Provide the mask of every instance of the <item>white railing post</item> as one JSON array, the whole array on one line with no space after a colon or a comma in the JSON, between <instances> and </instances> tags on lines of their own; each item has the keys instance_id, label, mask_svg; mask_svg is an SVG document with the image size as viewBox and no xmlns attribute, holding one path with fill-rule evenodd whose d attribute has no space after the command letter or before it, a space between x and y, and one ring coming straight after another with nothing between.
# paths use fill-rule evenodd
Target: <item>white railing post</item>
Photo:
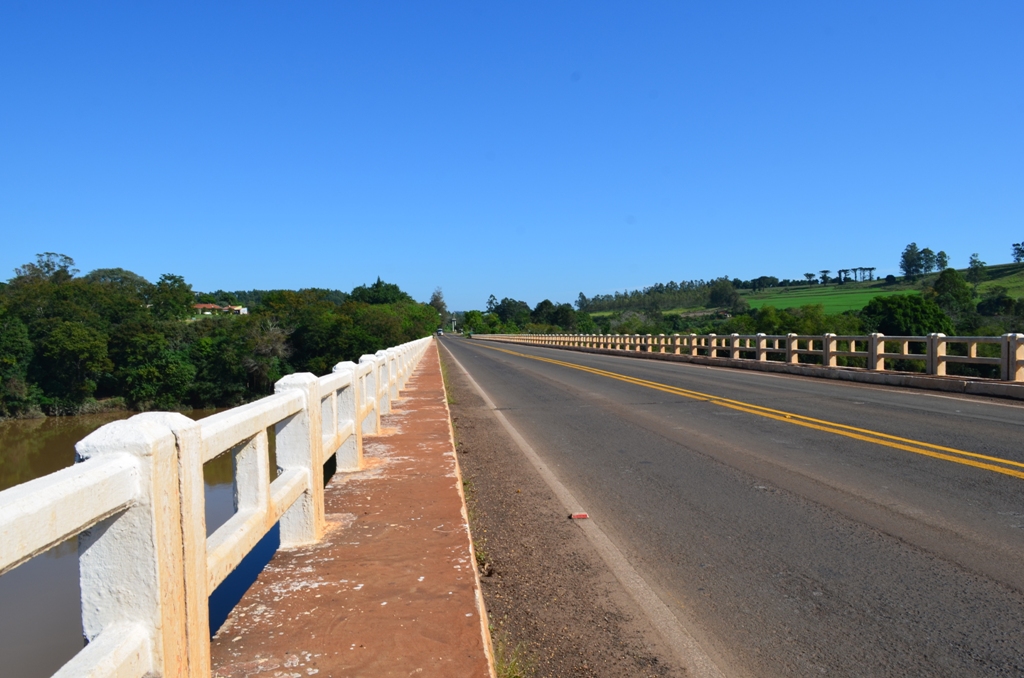
<instances>
[{"instance_id":1,"label":"white railing post","mask_svg":"<svg viewBox=\"0 0 1024 678\"><path fill-rule=\"evenodd\" d=\"M942 333L933 333L928 335L928 341L927 345L928 357L927 365L928 373L935 375L942 376L946 375L946 360L945 360L947 348L946 335Z\"/></svg>"},{"instance_id":2,"label":"white railing post","mask_svg":"<svg viewBox=\"0 0 1024 678\"><path fill-rule=\"evenodd\" d=\"M1003 379L1007 381L1013 381L1015 382L1024 381L1024 334L1016 333L1004 335L1004 343L1003 347L1004 361Z\"/></svg>"},{"instance_id":3,"label":"white railing post","mask_svg":"<svg viewBox=\"0 0 1024 678\"><path fill-rule=\"evenodd\" d=\"M717 335L714 333L710 333L708 336L708 356L713 358L717 358Z\"/></svg>"},{"instance_id":4,"label":"white railing post","mask_svg":"<svg viewBox=\"0 0 1024 678\"><path fill-rule=\"evenodd\" d=\"M83 630L88 641L95 641L106 630L122 635L142 632L148 641L140 659L147 675L174 676L207 676L209 669L192 671L188 663L189 653L187 649L181 508L179 493L178 454L175 437L167 427L151 421L129 420L108 423L76 444L77 459L82 460L110 455L130 454L137 460L139 493L137 502L123 512L101 521L81 533L78 538Z\"/></svg>"},{"instance_id":5,"label":"white railing post","mask_svg":"<svg viewBox=\"0 0 1024 678\"><path fill-rule=\"evenodd\" d=\"M389 403L395 401L399 396L399 388L400 390L399 377L398 350L390 348L385 351L388 357L389 371Z\"/></svg>"},{"instance_id":6,"label":"white railing post","mask_svg":"<svg viewBox=\"0 0 1024 678\"><path fill-rule=\"evenodd\" d=\"M180 413L153 412L136 415L133 419L167 427L175 436L178 459L178 474L184 560L183 564L185 619L189 676L208 676L211 664L210 647L209 611L206 568L207 556L207 541L205 515L205 488L203 472L203 450L200 424Z\"/></svg>"},{"instance_id":7,"label":"white railing post","mask_svg":"<svg viewBox=\"0 0 1024 678\"><path fill-rule=\"evenodd\" d=\"M884 335L880 333L871 333L868 339L868 347L867 370L884 371L885 367L884 362Z\"/></svg>"},{"instance_id":8,"label":"white railing post","mask_svg":"<svg viewBox=\"0 0 1024 678\"><path fill-rule=\"evenodd\" d=\"M756 336L756 360L762 362L767 360L767 341L765 333L758 333Z\"/></svg>"},{"instance_id":9,"label":"white railing post","mask_svg":"<svg viewBox=\"0 0 1024 678\"><path fill-rule=\"evenodd\" d=\"M795 364L799 363L799 354L797 353L798 347L798 335L792 333L786 334L786 362L790 364Z\"/></svg>"},{"instance_id":10,"label":"white railing post","mask_svg":"<svg viewBox=\"0 0 1024 678\"><path fill-rule=\"evenodd\" d=\"M336 403L337 411L336 415L340 426L344 422L351 421L353 431L352 435L348 436L335 453L338 471L359 471L362 467L362 428L359 421L359 381L356 374L357 366L351 360L337 364L333 369L333 373L349 373L352 384L338 394Z\"/></svg>"},{"instance_id":11,"label":"white railing post","mask_svg":"<svg viewBox=\"0 0 1024 678\"><path fill-rule=\"evenodd\" d=\"M362 403L361 408L371 410L361 422L363 435L374 435L380 432L380 413L379 402L377 398L379 376L375 357L371 355L362 355L359 360L359 366L370 369L360 383L360 396Z\"/></svg>"},{"instance_id":12,"label":"white railing post","mask_svg":"<svg viewBox=\"0 0 1024 678\"><path fill-rule=\"evenodd\" d=\"M822 339L822 365L828 367L837 367L837 358L836 354L837 348L837 342L836 335L832 333L825 333Z\"/></svg>"},{"instance_id":13,"label":"white railing post","mask_svg":"<svg viewBox=\"0 0 1024 678\"><path fill-rule=\"evenodd\" d=\"M390 378L390 367L385 350L380 350L375 355L379 377L377 392L377 396L380 414L385 415L390 413L390 390L389 386Z\"/></svg>"},{"instance_id":14,"label":"white railing post","mask_svg":"<svg viewBox=\"0 0 1024 678\"><path fill-rule=\"evenodd\" d=\"M357 471L362 468L362 428L359 424L359 380L355 375L356 365L350 361L334 366L334 373L348 373L352 384L338 393L337 410L338 424L339 428L351 421L352 434L347 437L335 454L339 471Z\"/></svg>"},{"instance_id":15,"label":"white railing post","mask_svg":"<svg viewBox=\"0 0 1024 678\"><path fill-rule=\"evenodd\" d=\"M730 338L729 357L733 359L740 359L740 335L737 333L731 333Z\"/></svg>"},{"instance_id":16,"label":"white railing post","mask_svg":"<svg viewBox=\"0 0 1024 678\"><path fill-rule=\"evenodd\" d=\"M275 394L297 389L302 392L305 402L302 410L275 425L277 465L283 472L296 469L303 470L309 474L307 489L283 515L280 520L281 546L294 546L316 542L324 534L323 463L320 396L318 379L310 373L297 373L285 377L275 383Z\"/></svg>"}]
</instances>

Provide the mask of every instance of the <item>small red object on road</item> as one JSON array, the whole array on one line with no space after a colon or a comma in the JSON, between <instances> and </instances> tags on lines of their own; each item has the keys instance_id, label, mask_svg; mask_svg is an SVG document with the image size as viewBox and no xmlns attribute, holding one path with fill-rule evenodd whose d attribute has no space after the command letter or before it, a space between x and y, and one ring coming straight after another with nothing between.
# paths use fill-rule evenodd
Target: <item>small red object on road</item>
<instances>
[{"instance_id":1,"label":"small red object on road","mask_svg":"<svg viewBox=\"0 0 1024 678\"><path fill-rule=\"evenodd\" d=\"M588 514L583 512L578 513L574 513L570 515L570 519L576 520L589 518Z\"/></svg>"}]
</instances>

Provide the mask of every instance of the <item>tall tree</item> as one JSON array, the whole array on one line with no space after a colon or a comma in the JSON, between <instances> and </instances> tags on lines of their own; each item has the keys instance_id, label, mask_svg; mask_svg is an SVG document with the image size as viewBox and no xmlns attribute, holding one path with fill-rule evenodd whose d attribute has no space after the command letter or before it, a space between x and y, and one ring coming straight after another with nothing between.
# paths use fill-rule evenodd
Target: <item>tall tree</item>
<instances>
[{"instance_id":1,"label":"tall tree","mask_svg":"<svg viewBox=\"0 0 1024 678\"><path fill-rule=\"evenodd\" d=\"M827 285L829 280L829 275L831 271L827 269L819 270L821 277L821 282L823 285Z\"/></svg>"},{"instance_id":2,"label":"tall tree","mask_svg":"<svg viewBox=\"0 0 1024 678\"><path fill-rule=\"evenodd\" d=\"M163 274L150 293L149 302L153 313L157 318L168 320L185 318L192 313L195 296L190 285L185 282L182 276L170 274Z\"/></svg>"},{"instance_id":3,"label":"tall tree","mask_svg":"<svg viewBox=\"0 0 1024 678\"><path fill-rule=\"evenodd\" d=\"M936 255L935 263L938 270L945 270L949 264L949 260L948 256L945 252L940 250Z\"/></svg>"},{"instance_id":4,"label":"tall tree","mask_svg":"<svg viewBox=\"0 0 1024 678\"><path fill-rule=\"evenodd\" d=\"M47 252L37 255L36 263L28 263L15 269L16 276L20 278L30 278L40 280L47 280L51 282L61 282L69 280L79 273L78 269L74 268L75 264L74 260L67 255L51 252Z\"/></svg>"},{"instance_id":5,"label":"tall tree","mask_svg":"<svg viewBox=\"0 0 1024 678\"><path fill-rule=\"evenodd\" d=\"M916 294L898 294L885 297L874 297L862 311L861 316L867 328L871 331L877 331L890 336L924 336L930 333L939 332L950 334L954 333L954 326L950 319L936 303Z\"/></svg>"},{"instance_id":6,"label":"tall tree","mask_svg":"<svg viewBox=\"0 0 1024 678\"><path fill-rule=\"evenodd\" d=\"M975 294L977 293L977 287L984 277L984 271L986 263L980 260L978 253L972 253L969 262L967 278L974 286Z\"/></svg>"},{"instance_id":7,"label":"tall tree","mask_svg":"<svg viewBox=\"0 0 1024 678\"><path fill-rule=\"evenodd\" d=\"M956 322L973 313L975 308L972 298L972 290L962 275L954 269L946 268L939 274L932 288L935 303Z\"/></svg>"},{"instance_id":8,"label":"tall tree","mask_svg":"<svg viewBox=\"0 0 1024 678\"><path fill-rule=\"evenodd\" d=\"M412 298L406 293L400 289L398 285L386 283L378 276L376 282L370 286L360 286L353 289L351 293L351 298L355 300L370 304L391 304L412 301Z\"/></svg>"},{"instance_id":9,"label":"tall tree","mask_svg":"<svg viewBox=\"0 0 1024 678\"><path fill-rule=\"evenodd\" d=\"M930 273L935 269L937 262L937 255L929 248L925 247L920 252L922 273L926 274Z\"/></svg>"},{"instance_id":10,"label":"tall tree","mask_svg":"<svg viewBox=\"0 0 1024 678\"><path fill-rule=\"evenodd\" d=\"M1012 255L1014 263L1020 263L1024 262L1024 240L1020 243L1016 243L1012 244Z\"/></svg>"},{"instance_id":11,"label":"tall tree","mask_svg":"<svg viewBox=\"0 0 1024 678\"><path fill-rule=\"evenodd\" d=\"M901 256L900 263L900 268L907 280L912 282L922 271L922 257L921 252L916 243L912 242L906 246Z\"/></svg>"},{"instance_id":12,"label":"tall tree","mask_svg":"<svg viewBox=\"0 0 1024 678\"><path fill-rule=\"evenodd\" d=\"M816 277L816 274L812 273L805 273L803 274L808 284L809 284L813 283Z\"/></svg>"},{"instance_id":13,"label":"tall tree","mask_svg":"<svg viewBox=\"0 0 1024 678\"><path fill-rule=\"evenodd\" d=\"M430 298L429 305L437 311L439 315L441 324L448 320L449 314L446 304L443 297L442 289L438 286L434 291Z\"/></svg>"}]
</instances>

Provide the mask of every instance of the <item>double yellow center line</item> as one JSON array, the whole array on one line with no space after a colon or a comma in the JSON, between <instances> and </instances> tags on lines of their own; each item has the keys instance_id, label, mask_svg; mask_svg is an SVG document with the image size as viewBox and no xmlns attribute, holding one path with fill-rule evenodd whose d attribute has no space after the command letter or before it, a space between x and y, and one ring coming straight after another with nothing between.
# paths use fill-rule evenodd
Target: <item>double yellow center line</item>
<instances>
[{"instance_id":1,"label":"double yellow center line","mask_svg":"<svg viewBox=\"0 0 1024 678\"><path fill-rule=\"evenodd\" d=\"M735 400L572 363L513 351L479 343L483 347L515 356L552 364L593 374L687 398L704 401L734 410L808 428L900 450L1024 479L1024 463L985 455L914 440L756 405Z\"/></svg>"}]
</instances>

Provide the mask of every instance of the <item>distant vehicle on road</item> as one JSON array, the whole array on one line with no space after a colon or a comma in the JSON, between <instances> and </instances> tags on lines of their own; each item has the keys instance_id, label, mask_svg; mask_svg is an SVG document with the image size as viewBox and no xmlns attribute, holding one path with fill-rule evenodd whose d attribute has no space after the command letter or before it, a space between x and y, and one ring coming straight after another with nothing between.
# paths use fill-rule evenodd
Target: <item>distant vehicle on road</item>
<instances>
[{"instance_id":1,"label":"distant vehicle on road","mask_svg":"<svg viewBox=\"0 0 1024 678\"><path fill-rule=\"evenodd\" d=\"M443 336L444 332L442 331L444 330L439 328L437 331L437 335L439 336Z\"/></svg>"}]
</instances>

